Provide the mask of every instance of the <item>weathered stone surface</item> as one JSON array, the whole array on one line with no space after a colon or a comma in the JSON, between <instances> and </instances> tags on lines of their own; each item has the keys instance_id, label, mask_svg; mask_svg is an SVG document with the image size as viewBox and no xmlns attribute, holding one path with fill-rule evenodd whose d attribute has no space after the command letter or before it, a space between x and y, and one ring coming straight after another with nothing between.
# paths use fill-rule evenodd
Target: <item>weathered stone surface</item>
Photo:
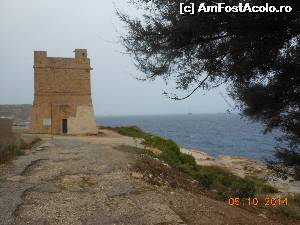
<instances>
[{"instance_id":1,"label":"weathered stone surface","mask_svg":"<svg viewBox=\"0 0 300 225\"><path fill-rule=\"evenodd\" d=\"M19 137L17 134L13 133L12 128L12 119L0 118L0 146L3 145L19 145Z\"/></svg>"},{"instance_id":2,"label":"weathered stone surface","mask_svg":"<svg viewBox=\"0 0 300 225\"><path fill-rule=\"evenodd\" d=\"M97 130L91 95L90 72L90 60L87 56L87 51L84 49L75 49L75 58L69 58L47 57L47 52L39 51L35 51L34 56L34 60L35 92L33 108L31 117L32 121L31 130L32 133L63 134L63 120L67 120L67 134L97 134L98 130Z\"/></svg>"},{"instance_id":3,"label":"weathered stone surface","mask_svg":"<svg viewBox=\"0 0 300 225\"><path fill-rule=\"evenodd\" d=\"M13 136L12 127L12 120L8 119L0 118L0 144L3 140L3 142L7 140L5 139L11 139L12 134Z\"/></svg>"}]
</instances>

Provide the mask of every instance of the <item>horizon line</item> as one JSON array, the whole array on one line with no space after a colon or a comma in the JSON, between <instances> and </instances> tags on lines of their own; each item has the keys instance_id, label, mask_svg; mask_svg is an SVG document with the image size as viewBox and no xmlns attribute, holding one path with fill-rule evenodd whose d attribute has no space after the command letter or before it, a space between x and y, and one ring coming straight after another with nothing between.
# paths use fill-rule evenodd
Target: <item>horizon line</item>
<instances>
[{"instance_id":1,"label":"horizon line","mask_svg":"<svg viewBox=\"0 0 300 225\"><path fill-rule=\"evenodd\" d=\"M237 115L240 113L236 112L210 112L206 113L167 113L143 114L112 114L94 115L97 117L115 117L132 116L168 116L185 115L199 115L216 114L230 114Z\"/></svg>"}]
</instances>

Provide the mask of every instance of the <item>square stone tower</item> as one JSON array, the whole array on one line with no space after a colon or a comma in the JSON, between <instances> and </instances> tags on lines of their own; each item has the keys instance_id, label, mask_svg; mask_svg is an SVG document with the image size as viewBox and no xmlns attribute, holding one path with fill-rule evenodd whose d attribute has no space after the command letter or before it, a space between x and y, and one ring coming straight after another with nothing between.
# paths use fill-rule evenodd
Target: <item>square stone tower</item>
<instances>
[{"instance_id":1,"label":"square stone tower","mask_svg":"<svg viewBox=\"0 0 300 225\"><path fill-rule=\"evenodd\" d=\"M32 122L30 129L31 133L58 134L97 134L98 132L92 103L90 73L92 69L90 65L90 60L87 56L87 50L83 49L75 49L75 58L47 57L47 51L34 51L34 90L35 88L33 107L31 118Z\"/></svg>"}]
</instances>

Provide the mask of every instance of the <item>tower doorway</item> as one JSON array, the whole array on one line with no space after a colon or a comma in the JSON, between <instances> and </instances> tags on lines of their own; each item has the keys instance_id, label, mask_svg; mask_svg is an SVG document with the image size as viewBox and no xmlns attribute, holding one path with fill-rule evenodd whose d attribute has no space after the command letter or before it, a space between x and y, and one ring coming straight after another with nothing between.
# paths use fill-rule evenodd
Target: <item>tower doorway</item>
<instances>
[{"instance_id":1,"label":"tower doorway","mask_svg":"<svg viewBox=\"0 0 300 225\"><path fill-rule=\"evenodd\" d=\"M67 134L68 132L68 123L67 119L63 119L62 122L62 130L63 134Z\"/></svg>"}]
</instances>

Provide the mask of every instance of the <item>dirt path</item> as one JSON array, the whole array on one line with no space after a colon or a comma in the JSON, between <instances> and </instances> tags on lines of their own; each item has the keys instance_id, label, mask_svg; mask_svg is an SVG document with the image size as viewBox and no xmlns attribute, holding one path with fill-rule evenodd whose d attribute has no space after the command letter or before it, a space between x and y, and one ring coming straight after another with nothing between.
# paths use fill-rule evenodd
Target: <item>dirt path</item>
<instances>
[{"instance_id":1,"label":"dirt path","mask_svg":"<svg viewBox=\"0 0 300 225\"><path fill-rule=\"evenodd\" d=\"M154 225L205 224L209 225L220 224L278 224L266 218L259 217L244 210L228 206L224 203L206 197L202 195L187 192L183 190L151 185L145 182L139 176L133 176L128 169L136 161L136 155L129 152L120 150L119 145L138 145L133 139L106 132L103 137L56 137L52 140L46 138L41 146L24 156L20 157L11 164L1 167L0 188L0 225L14 224L19 225L27 224L38 225L114 225Z\"/></svg>"}]
</instances>

